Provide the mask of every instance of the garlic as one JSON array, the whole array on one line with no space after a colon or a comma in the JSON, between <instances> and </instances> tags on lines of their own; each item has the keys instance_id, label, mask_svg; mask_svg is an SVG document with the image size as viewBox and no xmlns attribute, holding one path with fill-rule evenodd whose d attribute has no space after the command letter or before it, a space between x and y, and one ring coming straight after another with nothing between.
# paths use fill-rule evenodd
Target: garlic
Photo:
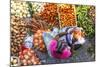
<instances>
[{"instance_id":1,"label":"garlic","mask_svg":"<svg viewBox=\"0 0 100 67\"><path fill-rule=\"evenodd\" d=\"M22 1L23 2L12 1L11 4L11 14L15 15L16 16L21 18L25 17L29 17L28 12L28 4L27 3ZM21 13L21 14L20 15L20 13ZM22 15L23 14L25 15Z\"/></svg>"}]
</instances>

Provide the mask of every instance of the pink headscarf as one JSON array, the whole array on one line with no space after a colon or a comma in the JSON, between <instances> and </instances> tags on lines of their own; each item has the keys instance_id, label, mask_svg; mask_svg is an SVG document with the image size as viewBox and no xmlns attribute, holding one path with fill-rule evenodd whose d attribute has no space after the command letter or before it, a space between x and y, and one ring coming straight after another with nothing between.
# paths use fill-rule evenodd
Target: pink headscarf
<instances>
[{"instance_id":1,"label":"pink headscarf","mask_svg":"<svg viewBox=\"0 0 100 67\"><path fill-rule=\"evenodd\" d=\"M63 50L61 54L56 52L57 47L56 49L57 45L57 41L53 39L54 40L51 40L49 49L52 57L55 58L62 59L69 58L71 54L70 48L69 50L67 47Z\"/></svg>"}]
</instances>

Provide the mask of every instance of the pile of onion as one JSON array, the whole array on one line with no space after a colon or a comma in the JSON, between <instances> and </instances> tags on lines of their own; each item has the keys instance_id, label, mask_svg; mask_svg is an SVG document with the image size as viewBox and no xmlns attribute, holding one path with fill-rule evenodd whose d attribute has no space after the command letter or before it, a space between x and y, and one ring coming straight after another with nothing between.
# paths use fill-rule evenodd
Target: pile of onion
<instances>
[{"instance_id":1,"label":"pile of onion","mask_svg":"<svg viewBox=\"0 0 100 67\"><path fill-rule=\"evenodd\" d=\"M40 51L45 52L46 50L46 48L43 40L42 33L45 31L41 30L37 30L37 31L34 35L33 41L34 45L34 47L38 49Z\"/></svg>"},{"instance_id":2,"label":"pile of onion","mask_svg":"<svg viewBox=\"0 0 100 67\"><path fill-rule=\"evenodd\" d=\"M25 48L25 49L19 52L19 57L21 64L21 65L25 66L26 65L32 65L41 64L40 59L39 59L34 51L34 50L27 48Z\"/></svg>"}]
</instances>

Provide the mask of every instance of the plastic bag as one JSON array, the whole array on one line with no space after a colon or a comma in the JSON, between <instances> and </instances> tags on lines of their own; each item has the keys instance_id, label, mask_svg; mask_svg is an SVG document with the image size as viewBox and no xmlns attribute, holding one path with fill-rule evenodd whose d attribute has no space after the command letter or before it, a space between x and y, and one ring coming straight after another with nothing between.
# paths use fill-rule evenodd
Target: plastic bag
<instances>
[{"instance_id":1,"label":"plastic bag","mask_svg":"<svg viewBox=\"0 0 100 67\"><path fill-rule=\"evenodd\" d=\"M30 35L27 35L24 40L25 47L28 48L32 48L33 44L33 35L29 36Z\"/></svg>"}]
</instances>

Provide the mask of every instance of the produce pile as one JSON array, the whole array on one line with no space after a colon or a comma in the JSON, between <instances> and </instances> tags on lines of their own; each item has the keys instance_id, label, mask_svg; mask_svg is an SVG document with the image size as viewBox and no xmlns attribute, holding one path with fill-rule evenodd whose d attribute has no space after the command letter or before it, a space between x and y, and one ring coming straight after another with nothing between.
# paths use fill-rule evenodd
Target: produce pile
<instances>
[{"instance_id":1,"label":"produce pile","mask_svg":"<svg viewBox=\"0 0 100 67\"><path fill-rule=\"evenodd\" d=\"M25 48L23 47L20 49L19 50L20 46L22 46L24 44L25 36L26 38L27 34L31 35L30 29L32 28L33 29L32 27L35 27L33 26L29 23L30 20L30 22L32 21L28 18L24 19L17 18L19 17L11 16L11 56L17 56L18 57L19 55L21 65L29 65L36 64L40 64L39 58L36 56L35 52L33 52L31 51L35 51L31 49L30 50L26 50L28 51L32 52L32 54L31 52L32 58L28 59L31 60L29 59L33 59L33 56L34 57L38 59L34 60L36 59L32 60L34 61L24 62L29 60L27 59L25 58L26 59L22 60L21 61L22 57L21 55L27 54L23 52L25 51L24 49L23 51L21 50ZM38 46L40 47L39 50L42 51L46 50L45 45L44 47L43 41L40 43L42 44ZM42 38L41 34L42 32L38 33L35 34L39 34L39 38L39 42L40 41L43 39L40 39L41 38ZM33 32L33 30L31 30L33 34L34 33L37 31ZM34 41L34 43L34 48L36 45ZM42 29L41 26L40 29ZM34 39L36 42L35 38Z\"/></svg>"},{"instance_id":2,"label":"produce pile","mask_svg":"<svg viewBox=\"0 0 100 67\"><path fill-rule=\"evenodd\" d=\"M23 65L35 65L33 64L37 65L35 64L41 64L40 59L39 59L34 51L35 50L29 49L27 49L27 48L19 52L19 58L22 66Z\"/></svg>"},{"instance_id":3,"label":"produce pile","mask_svg":"<svg viewBox=\"0 0 100 67\"><path fill-rule=\"evenodd\" d=\"M48 24L44 21L42 21L42 20L38 18L38 20L36 16L35 16L32 18L31 27L30 26L31 30L34 34L33 38L34 38L33 42L34 44L34 48L36 48L38 50L42 52L45 52L46 50L46 48L43 40L42 33L50 30L48 27Z\"/></svg>"},{"instance_id":4,"label":"produce pile","mask_svg":"<svg viewBox=\"0 0 100 67\"><path fill-rule=\"evenodd\" d=\"M49 24L53 26L55 26L59 27L58 12L57 11L57 4L51 3L46 3L44 6L43 10L39 13L41 14L39 14L41 18Z\"/></svg>"},{"instance_id":5,"label":"produce pile","mask_svg":"<svg viewBox=\"0 0 100 67\"><path fill-rule=\"evenodd\" d=\"M25 22L24 24L23 19L22 21L19 17L11 16L11 55L16 56L18 56L19 47L23 42L24 37L26 36L27 31L28 27L27 29Z\"/></svg>"},{"instance_id":6,"label":"produce pile","mask_svg":"<svg viewBox=\"0 0 100 67\"><path fill-rule=\"evenodd\" d=\"M27 2L23 2L14 0L11 0L11 14L16 16L17 17L22 18L26 17L30 17L31 16L28 10L29 10Z\"/></svg>"},{"instance_id":7,"label":"produce pile","mask_svg":"<svg viewBox=\"0 0 100 67\"><path fill-rule=\"evenodd\" d=\"M11 28L10 30L11 30L10 34L11 32L11 56L13 59L13 60L11 59L11 65L15 65L18 64L23 66L28 65L33 65L42 64L42 60L41 57L39 57L36 51L47 54L47 48L46 44L44 40L45 36L43 37L43 33L49 33L47 34L48 38L47 37L48 41L50 38L48 37L51 37L51 39L56 36L59 32L60 31L58 30L63 31L64 28L68 26L77 26L84 28L85 31L88 36L94 36L94 27L92 22L94 22L95 12L92 10L96 10L92 7L88 6L81 6L66 4L47 3L40 3L24 1L19 1L11 0L11 20L10 24ZM91 16L91 17L88 17L88 15ZM49 36L49 34L51 35L53 36ZM13 58L14 56L15 58L15 59ZM91 19L92 18L92 21ZM17 61L18 60L20 61Z\"/></svg>"},{"instance_id":8,"label":"produce pile","mask_svg":"<svg viewBox=\"0 0 100 67\"><path fill-rule=\"evenodd\" d=\"M40 51L45 52L46 50L46 49L43 39L42 35L43 31L42 30L38 30L34 35L34 41L33 39L34 45L34 47L37 47Z\"/></svg>"},{"instance_id":9,"label":"produce pile","mask_svg":"<svg viewBox=\"0 0 100 67\"><path fill-rule=\"evenodd\" d=\"M77 24L80 28L81 26L85 31L87 37L89 38L93 38L95 35L95 22L94 24L95 18L95 7L94 6L80 5L76 5L76 10L77 20Z\"/></svg>"},{"instance_id":10,"label":"produce pile","mask_svg":"<svg viewBox=\"0 0 100 67\"><path fill-rule=\"evenodd\" d=\"M34 15L31 22L31 26L30 24L33 34L34 33L38 32L36 31L40 29L41 30L47 30L48 28L48 24L39 17L35 15Z\"/></svg>"},{"instance_id":11,"label":"produce pile","mask_svg":"<svg viewBox=\"0 0 100 67\"><path fill-rule=\"evenodd\" d=\"M61 27L70 26L76 26L76 21L75 10L75 6L73 5L64 4L60 4L59 7L59 12L60 18L59 18L61 23Z\"/></svg>"},{"instance_id":12,"label":"produce pile","mask_svg":"<svg viewBox=\"0 0 100 67\"><path fill-rule=\"evenodd\" d=\"M90 6L90 8L88 12L88 13L94 24L95 24L95 7L94 6Z\"/></svg>"},{"instance_id":13,"label":"produce pile","mask_svg":"<svg viewBox=\"0 0 100 67\"><path fill-rule=\"evenodd\" d=\"M60 4L48 3L44 5L44 9L40 12L40 16L43 17L41 18L53 26L60 27L71 26L76 26L76 21L75 10L75 6L74 5L62 4ZM57 26L57 25L58 25L59 26Z\"/></svg>"}]
</instances>

